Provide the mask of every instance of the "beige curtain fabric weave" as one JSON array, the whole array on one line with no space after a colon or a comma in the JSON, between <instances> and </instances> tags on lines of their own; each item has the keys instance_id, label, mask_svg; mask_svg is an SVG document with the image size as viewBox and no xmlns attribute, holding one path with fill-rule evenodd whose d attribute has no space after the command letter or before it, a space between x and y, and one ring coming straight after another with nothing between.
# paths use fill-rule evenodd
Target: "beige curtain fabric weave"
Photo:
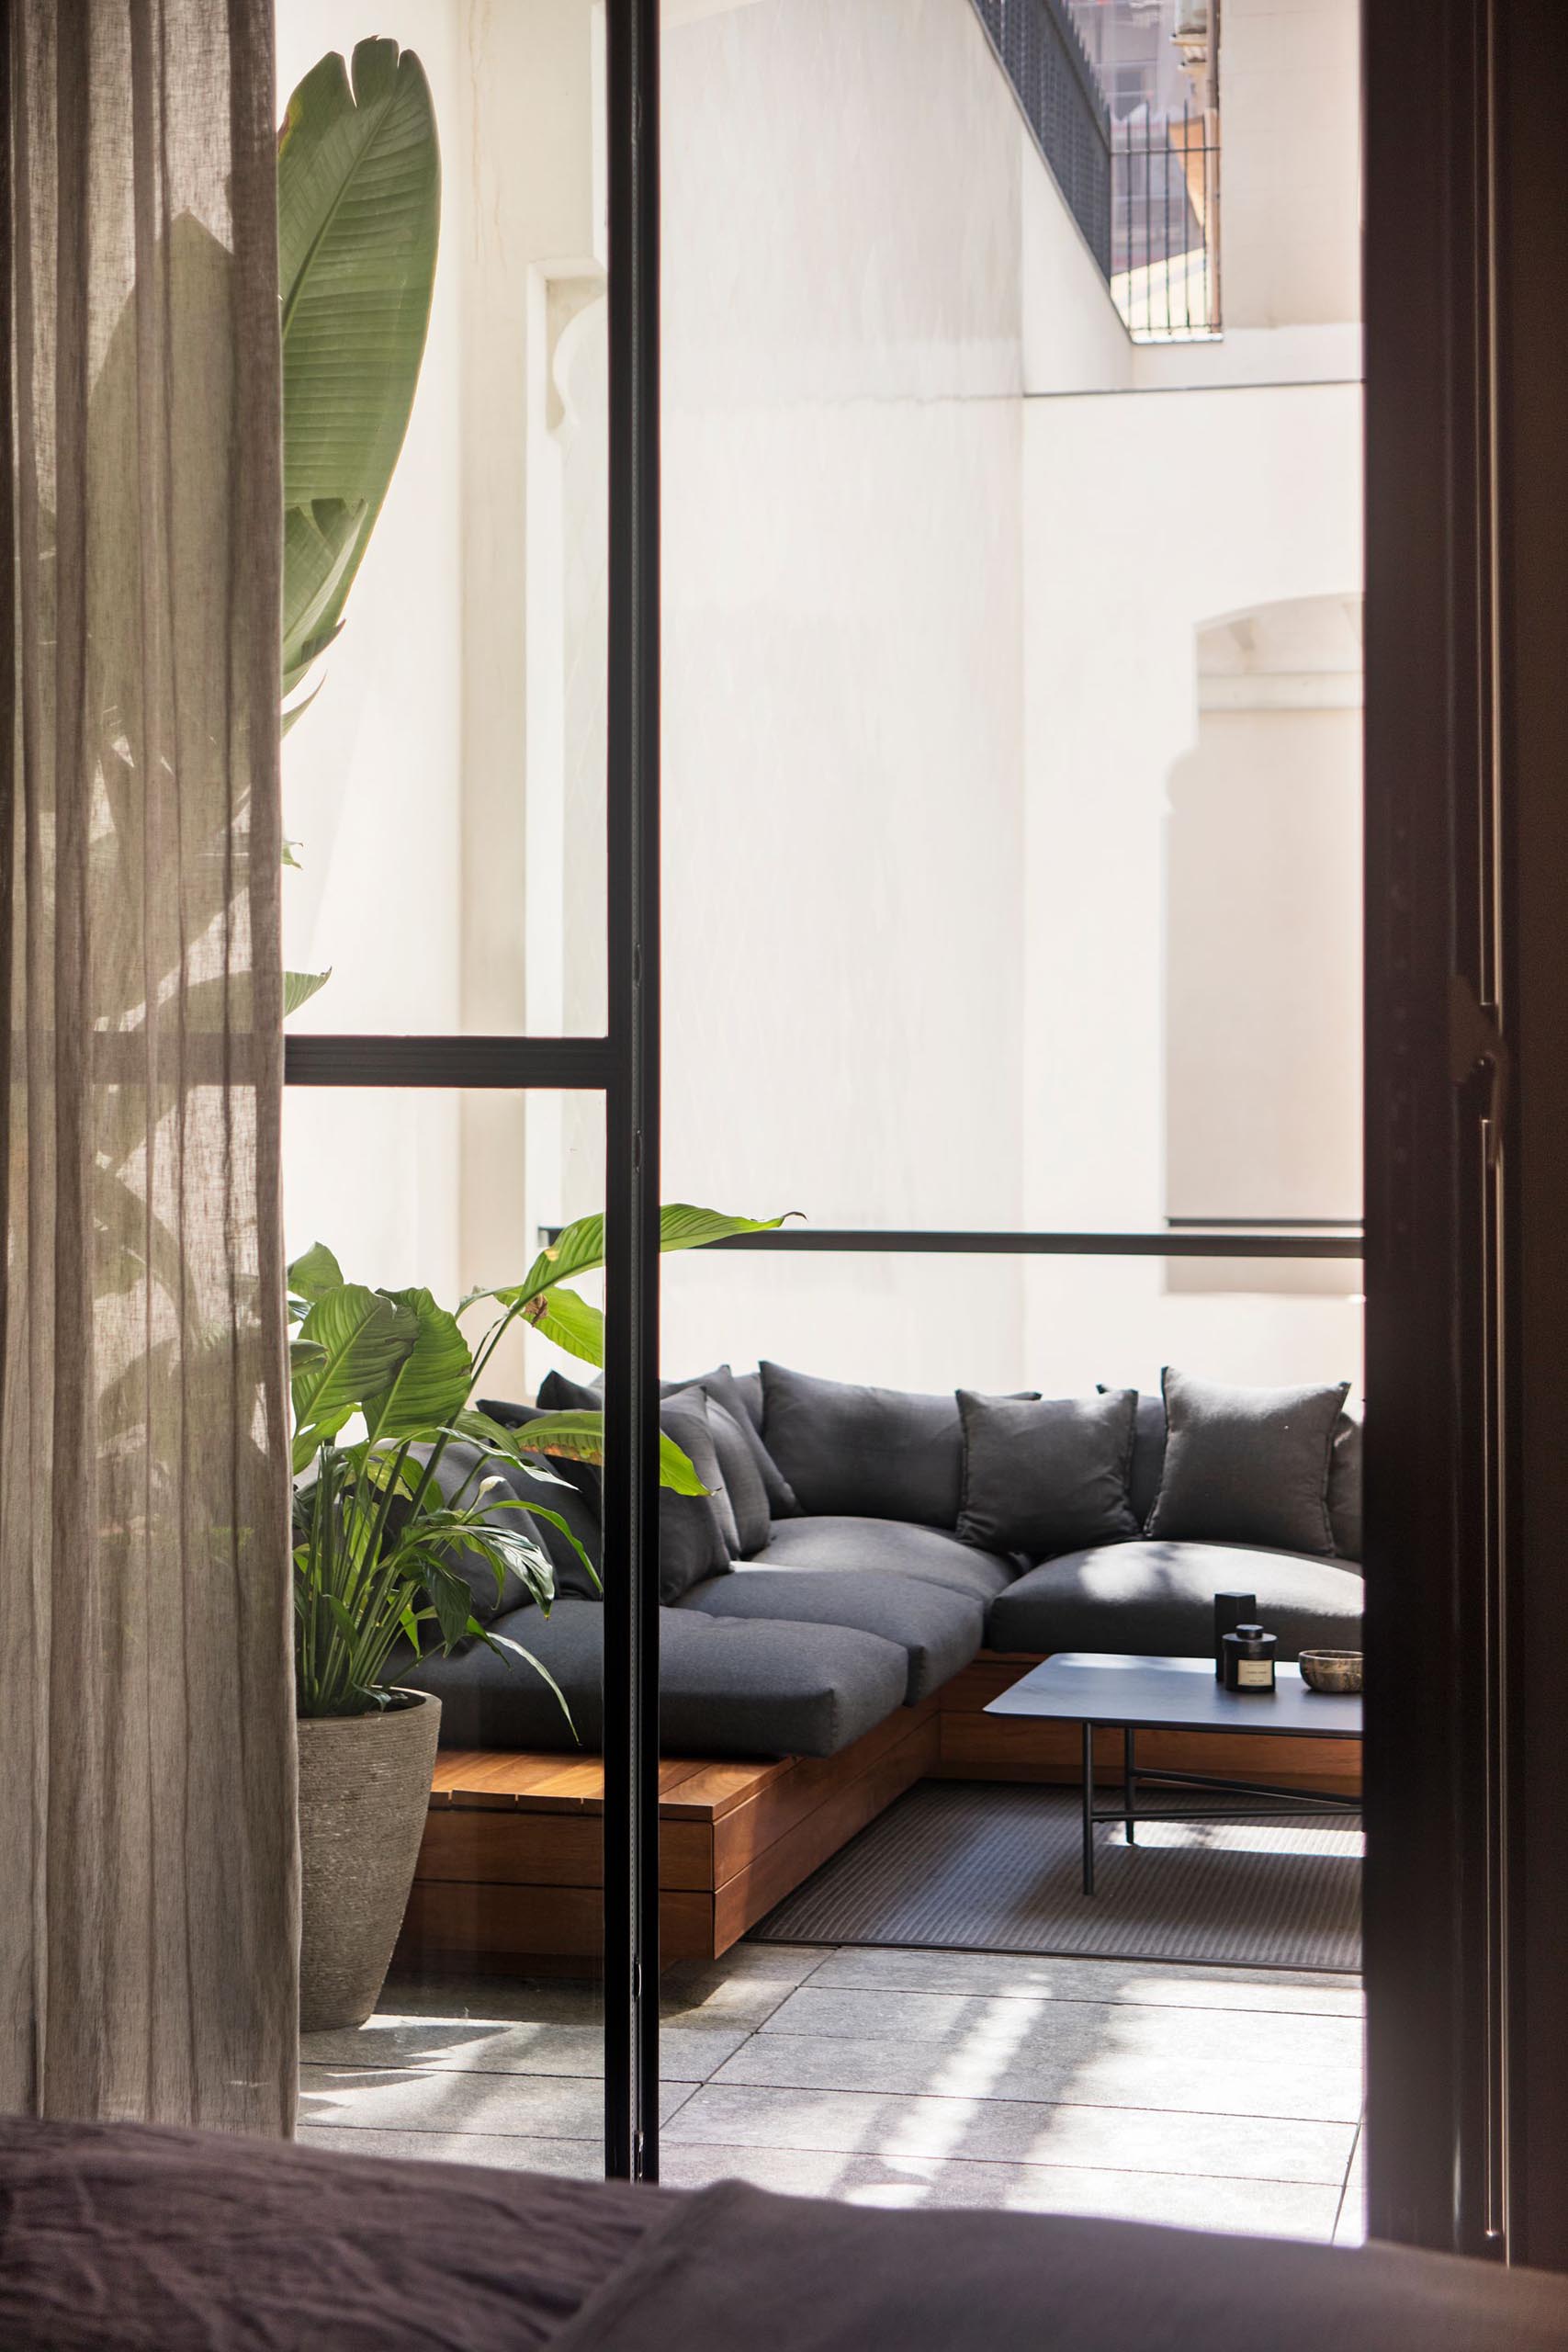
<instances>
[{"instance_id":1,"label":"beige curtain fabric weave","mask_svg":"<svg viewBox=\"0 0 1568 2352\"><path fill-rule=\"evenodd\" d=\"M131 2118L287 2133L295 2100L297 1890L279 1172L281 1048L277 717L281 488L272 31L265 0L14 0L4 12L6 427L12 447L0 585L14 650L0 749L0 952L11 1013L3 1044L6 1254L0 1349L0 2108L57 2117Z\"/></svg>"}]
</instances>

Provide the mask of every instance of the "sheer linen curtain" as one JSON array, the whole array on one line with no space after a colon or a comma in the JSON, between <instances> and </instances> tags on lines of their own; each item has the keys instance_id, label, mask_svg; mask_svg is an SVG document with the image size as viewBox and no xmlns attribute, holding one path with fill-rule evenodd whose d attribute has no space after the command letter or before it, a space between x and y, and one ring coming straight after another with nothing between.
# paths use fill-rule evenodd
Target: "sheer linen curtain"
<instances>
[{"instance_id":1,"label":"sheer linen curtain","mask_svg":"<svg viewBox=\"0 0 1568 2352\"><path fill-rule=\"evenodd\" d=\"M277 718L281 488L272 29L265 0L13 0L4 11L6 428L11 446L0 591L12 641L0 738L0 952L10 1010L3 1042L6 1256L0 1347L0 2107L57 2117L132 2118L288 2133L295 2107L298 1913L279 1177L281 1049Z\"/></svg>"}]
</instances>

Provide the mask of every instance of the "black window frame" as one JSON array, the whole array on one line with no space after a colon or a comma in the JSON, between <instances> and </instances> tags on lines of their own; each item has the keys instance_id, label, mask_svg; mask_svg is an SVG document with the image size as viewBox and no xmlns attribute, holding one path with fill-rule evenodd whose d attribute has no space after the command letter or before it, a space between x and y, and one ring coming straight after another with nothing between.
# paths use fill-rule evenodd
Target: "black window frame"
<instances>
[{"instance_id":1,"label":"black window frame","mask_svg":"<svg viewBox=\"0 0 1568 2352\"><path fill-rule=\"evenodd\" d=\"M659 1778L658 1453L660 912L658 108L659 0L607 0L605 48L609 356L607 759L606 792L607 1027L604 1036L320 1034L285 1038L285 1084L400 1090L593 1091L604 1099L606 1129L604 1556L623 1566L605 1591L604 1667L604 2154L607 2177L654 2180L658 2173Z\"/></svg>"}]
</instances>

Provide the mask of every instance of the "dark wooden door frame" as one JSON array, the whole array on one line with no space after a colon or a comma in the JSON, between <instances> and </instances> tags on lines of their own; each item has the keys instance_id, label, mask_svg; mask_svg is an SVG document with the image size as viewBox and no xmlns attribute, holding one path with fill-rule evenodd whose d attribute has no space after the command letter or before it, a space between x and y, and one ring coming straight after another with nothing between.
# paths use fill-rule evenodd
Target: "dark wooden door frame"
<instances>
[{"instance_id":1,"label":"dark wooden door frame","mask_svg":"<svg viewBox=\"0 0 1568 2352\"><path fill-rule=\"evenodd\" d=\"M1554 1767L1568 1648L1568 794L1563 778L1567 488L1559 349L1568 280L1560 144L1568 89L1568 10L1542 0L1365 0L1367 381L1367 1810L1368 2205L1374 2235L1568 2267L1568 2084L1559 1980L1568 1923L1568 1815Z\"/></svg>"}]
</instances>

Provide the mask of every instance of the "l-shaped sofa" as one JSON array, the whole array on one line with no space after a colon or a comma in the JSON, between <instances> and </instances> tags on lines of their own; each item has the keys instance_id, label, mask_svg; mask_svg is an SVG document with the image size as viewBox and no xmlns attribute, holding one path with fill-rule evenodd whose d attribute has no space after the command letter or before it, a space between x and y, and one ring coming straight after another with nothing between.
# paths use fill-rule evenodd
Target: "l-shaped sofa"
<instances>
[{"instance_id":1,"label":"l-shaped sofa","mask_svg":"<svg viewBox=\"0 0 1568 2352\"><path fill-rule=\"evenodd\" d=\"M701 1474L703 1497L662 1493L660 1527L661 1754L658 1857L661 1958L713 1960L919 1780L1071 1781L1082 1763L1075 1727L986 1711L1040 1656L1065 1648L1209 1655L1216 1590L1250 1592L1287 1657L1307 1644L1355 1647L1360 1639L1359 1419L1345 1410L1346 1385L1291 1392L1225 1390L1168 1369L1159 1396L1116 1390L1074 1399L915 1395L813 1378L765 1362L759 1373L666 1384L660 1422ZM603 1598L577 1554L542 1517L534 1522L556 1566L558 1594L547 1617L475 1562L475 1610L549 1668L571 1712L522 1660L477 1643L406 1666L399 1677L442 1697L442 1749L399 1960L418 1971L591 1969L604 1935ZM1236 1772L1348 1796L1360 1785L1357 1743L1229 1736L1216 1758L1197 1733L1148 1734L1147 1769ZM618 1564L602 1560L598 1472L557 1460L549 1496L614 1591ZM481 1400L522 1433L539 1412L600 1405L599 1394L552 1374L532 1407ZM476 1461L453 1451L439 1475L460 1480ZM1119 1736L1107 1732L1101 1770L1119 1773ZM537 1507L541 1489L520 1473L516 1498Z\"/></svg>"},{"instance_id":2,"label":"l-shaped sofa","mask_svg":"<svg viewBox=\"0 0 1568 2352\"><path fill-rule=\"evenodd\" d=\"M1040 1399L919 1395L822 1380L766 1363L759 1372L666 1384L662 1419L713 1490L707 1502L666 1495L661 1530L660 1690L664 1750L691 1757L832 1757L946 1684L983 1651L1037 1657L1066 1649L1204 1656L1212 1648L1214 1592L1250 1591L1286 1659L1308 1645L1360 1645L1360 1423L1339 1385L1313 1392L1224 1391L1186 1380L1171 1410L1187 1443L1194 1391L1204 1408L1175 1519L1168 1509L1167 1396L1112 1392L1073 1407L1079 1422L1103 1420L1062 1519L1059 1497L1035 1525L1084 1524L1085 1476L1100 1480L1086 1522L1116 1533L1067 1546L1006 1548L972 1493L977 1451L1000 1418L1004 1476L1025 1485L1042 1456L1083 1442L1077 1424L1058 1430ZM542 1520L536 1527L557 1564L558 1596L547 1616L476 1572L476 1607L547 1666L570 1706L570 1726L547 1685L515 1657L477 1644L412 1665L402 1679L442 1697L444 1744L467 1749L596 1750L602 1732L603 1600L569 1545ZM571 1483L548 1494L601 1567L596 1472L570 1469ZM552 1374L532 1408L486 1399L486 1410L521 1429L538 1412L600 1402L596 1393ZM1311 1548L1242 1540L1249 1526L1269 1535L1305 1528ZM1215 1442L1215 1399L1241 1416ZM518 1498L539 1501L539 1487L519 1476ZM1124 1425L1123 1498L1113 1492ZM1296 1481L1282 1520L1273 1504Z\"/></svg>"}]
</instances>

